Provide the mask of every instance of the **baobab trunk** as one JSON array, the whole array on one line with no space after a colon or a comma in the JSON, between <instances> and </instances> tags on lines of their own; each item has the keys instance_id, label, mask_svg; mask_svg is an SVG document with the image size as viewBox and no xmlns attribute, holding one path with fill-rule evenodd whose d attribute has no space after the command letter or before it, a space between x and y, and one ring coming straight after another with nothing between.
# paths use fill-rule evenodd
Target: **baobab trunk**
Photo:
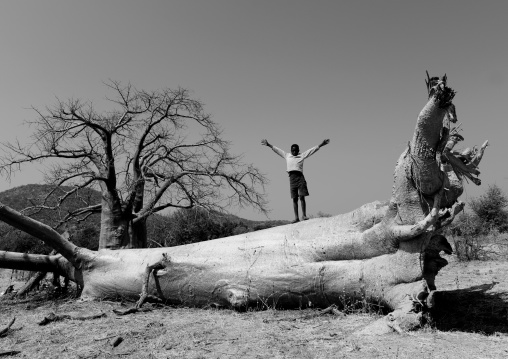
<instances>
[{"instance_id":1,"label":"baobab trunk","mask_svg":"<svg viewBox=\"0 0 508 359\"><path fill-rule=\"evenodd\" d=\"M353 301L381 304L394 311L378 323L377 329L412 329L420 323L422 312L434 305L435 276L448 262L439 256L441 252L450 253L452 249L441 232L465 205L457 200L462 192L462 177L466 176L479 185L477 166L488 143L457 160L453 147L460 136L449 126L457 120L452 102L454 92L446 85L446 77L428 79L429 98L418 118L413 138L397 162L391 199L387 202L373 202L349 213L329 218L321 218L215 240L168 248L87 251L71 245L57 233L45 230L46 243L54 246L63 256L47 258L45 265L69 276L83 287L83 298L120 298L136 300L141 293L156 296L167 302L203 307L213 305L237 308L273 306L279 308L323 307ZM0 218L23 230L36 233L35 225L13 215L13 211L0 206ZM11 268L22 266L23 259L0 253L0 266Z\"/></svg>"},{"instance_id":2,"label":"baobab trunk","mask_svg":"<svg viewBox=\"0 0 508 359\"><path fill-rule=\"evenodd\" d=\"M136 221L131 208L123 208L118 198L106 191L102 191L101 226L99 244L99 249L111 249L142 248L147 247L147 239L146 220L142 219Z\"/></svg>"},{"instance_id":3,"label":"baobab trunk","mask_svg":"<svg viewBox=\"0 0 508 359\"><path fill-rule=\"evenodd\" d=\"M156 271L148 289L149 293L169 302L197 306L213 305L238 308L271 306L281 308L323 307L353 299L381 303L393 309L408 292L418 294L426 289L421 282L421 254L418 247L411 251L399 251L388 243L383 244L369 239L374 237L364 235L374 223L366 223L365 214L379 213L378 221L388 205L378 202L374 202L350 213L335 217L313 220L215 240L168 248L109 251L99 251L96 259L82 272L85 286L82 296L86 298L121 298L138 299L145 276L146 267L162 261L162 269ZM434 246L446 250L451 248L438 241ZM430 255L427 260L431 266L436 259Z\"/></svg>"}]
</instances>

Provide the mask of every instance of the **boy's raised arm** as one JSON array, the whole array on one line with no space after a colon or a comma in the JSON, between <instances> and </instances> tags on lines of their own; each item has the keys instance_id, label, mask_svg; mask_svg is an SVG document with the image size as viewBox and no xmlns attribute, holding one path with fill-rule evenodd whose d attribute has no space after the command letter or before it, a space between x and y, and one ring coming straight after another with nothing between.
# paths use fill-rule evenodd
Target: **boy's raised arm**
<instances>
[{"instance_id":1,"label":"boy's raised arm","mask_svg":"<svg viewBox=\"0 0 508 359\"><path fill-rule=\"evenodd\" d=\"M317 151L323 146L327 145L330 141L329 139L324 139L320 144L309 149L301 154L302 157L305 158L309 157L315 153Z\"/></svg>"},{"instance_id":2,"label":"boy's raised arm","mask_svg":"<svg viewBox=\"0 0 508 359\"><path fill-rule=\"evenodd\" d=\"M269 147L276 153L280 156L284 158L286 157L286 153L282 150L272 145L265 139L264 138L261 142L261 144Z\"/></svg>"}]
</instances>

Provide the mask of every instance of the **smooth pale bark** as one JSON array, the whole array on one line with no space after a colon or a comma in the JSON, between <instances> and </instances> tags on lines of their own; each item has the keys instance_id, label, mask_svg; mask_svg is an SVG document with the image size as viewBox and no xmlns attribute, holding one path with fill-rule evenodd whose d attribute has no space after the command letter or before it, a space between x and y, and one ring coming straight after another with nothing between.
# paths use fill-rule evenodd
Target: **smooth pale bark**
<instances>
[{"instance_id":1,"label":"smooth pale bark","mask_svg":"<svg viewBox=\"0 0 508 359\"><path fill-rule=\"evenodd\" d=\"M135 220L131 210L123 208L118 199L103 190L101 216L101 227L99 241L99 249L112 249L143 248L147 246L147 240L146 219Z\"/></svg>"},{"instance_id":2,"label":"smooth pale bark","mask_svg":"<svg viewBox=\"0 0 508 359\"><path fill-rule=\"evenodd\" d=\"M42 239L63 255L57 262L58 268L83 286L82 298L122 298L136 300L141 294L157 296L168 302L197 306L219 305L237 308L274 306L282 308L323 307L332 304L343 305L352 301L378 303L395 310L373 331L381 332L387 328L398 330L411 329L420 323L422 310L432 307L435 288L434 279L439 270L447 264L439 252L451 253L451 247L440 232L464 206L457 201L463 190L460 176L478 174L476 169L487 143L459 169L452 158L452 145L447 146L450 130L443 125L445 119L456 120L452 99L455 93L446 86L446 77L430 88L428 101L418 118L414 136L407 149L400 157L395 168L392 196L389 202L373 202L349 213L329 218L322 218L235 236L171 248L134 249L87 251L71 245L62 237L0 206L0 218ZM107 222L101 233L101 240L109 236L119 239L127 234L127 227L120 227L106 216Z\"/></svg>"},{"instance_id":3,"label":"smooth pale bark","mask_svg":"<svg viewBox=\"0 0 508 359\"><path fill-rule=\"evenodd\" d=\"M353 225L346 231L343 225L344 217L351 219L352 214L342 216L323 219L315 219L293 225L287 225L216 240L169 248L147 249L136 249L117 251L101 250L93 264L83 271L85 286L82 296L86 298L121 298L138 299L145 276L145 268L163 259L166 268L156 272L156 280L151 279L149 293L163 298L169 302L198 306L217 305L238 307L272 305L287 308L292 307L323 306L355 298L384 303L393 309L406 294L409 286L416 295L424 289L423 284L418 282L422 279L420 252L395 251L391 254L378 255L369 259L350 260L350 251L361 234ZM358 247L358 258L366 258L365 251Z\"/></svg>"}]
</instances>

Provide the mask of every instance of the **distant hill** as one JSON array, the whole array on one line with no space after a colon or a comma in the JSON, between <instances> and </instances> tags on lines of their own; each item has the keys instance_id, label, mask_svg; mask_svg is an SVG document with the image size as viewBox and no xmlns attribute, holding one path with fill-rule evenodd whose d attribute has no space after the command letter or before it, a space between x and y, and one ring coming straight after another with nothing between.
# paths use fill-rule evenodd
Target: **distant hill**
<instances>
[{"instance_id":1,"label":"distant hill","mask_svg":"<svg viewBox=\"0 0 508 359\"><path fill-rule=\"evenodd\" d=\"M245 219L232 214L227 214L195 208L187 210L178 210L169 215L161 215L155 214L149 217L147 224L149 246L172 246L225 237L264 229L286 224L290 221L277 220L257 221ZM101 193L92 189L83 189L78 194L70 196L58 210L42 210L36 213L23 213L35 219L53 227L70 211L92 204L100 203ZM48 253L52 250L37 239L0 221L0 250L33 253ZM0 193L0 202L16 210L20 211L37 203L54 188L49 185L31 184L10 189ZM61 233L67 230L71 235L71 239L76 245L97 250L100 230L100 214L94 214L81 223L72 222L62 226L57 230ZM64 187L53 192L47 201L48 205L54 205L58 198L70 187Z\"/></svg>"},{"instance_id":2,"label":"distant hill","mask_svg":"<svg viewBox=\"0 0 508 359\"><path fill-rule=\"evenodd\" d=\"M18 211L33 205L46 196L55 186L40 184L29 184L13 188L0 193L0 201L6 205ZM85 188L80 190L77 194L72 195L66 199L65 203L61 208L66 211L80 208L89 204L99 203L101 196L100 192L89 188ZM64 195L64 191L72 189L69 187L60 187L62 188L57 188L49 198L48 203L50 205L54 205L58 197Z\"/></svg>"}]
</instances>

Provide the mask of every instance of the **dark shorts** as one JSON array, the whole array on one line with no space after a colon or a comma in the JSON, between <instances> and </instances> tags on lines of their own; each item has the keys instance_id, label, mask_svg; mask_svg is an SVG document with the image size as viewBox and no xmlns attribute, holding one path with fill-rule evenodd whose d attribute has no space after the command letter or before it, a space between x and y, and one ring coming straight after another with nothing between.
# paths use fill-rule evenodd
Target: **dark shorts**
<instances>
[{"instance_id":1,"label":"dark shorts","mask_svg":"<svg viewBox=\"0 0 508 359\"><path fill-rule=\"evenodd\" d=\"M304 196L309 196L308 188L307 187L307 183L304 176L302 172L296 171L290 171L289 173L290 187L291 198L296 198Z\"/></svg>"}]
</instances>

